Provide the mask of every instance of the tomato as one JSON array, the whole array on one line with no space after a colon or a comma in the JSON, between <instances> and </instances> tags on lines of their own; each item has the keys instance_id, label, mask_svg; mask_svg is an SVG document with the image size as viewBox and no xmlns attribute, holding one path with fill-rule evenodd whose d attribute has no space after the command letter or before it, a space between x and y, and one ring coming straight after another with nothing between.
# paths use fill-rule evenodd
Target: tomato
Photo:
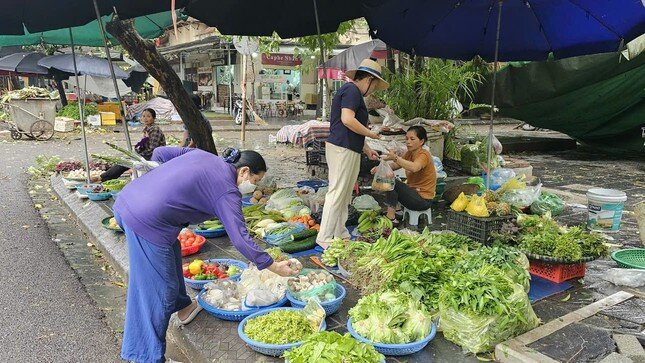
<instances>
[{"instance_id":1,"label":"tomato","mask_svg":"<svg viewBox=\"0 0 645 363\"><path fill-rule=\"evenodd\" d=\"M195 238L191 238L193 237L189 238L185 241L188 243L192 245L195 241Z\"/></svg>"}]
</instances>

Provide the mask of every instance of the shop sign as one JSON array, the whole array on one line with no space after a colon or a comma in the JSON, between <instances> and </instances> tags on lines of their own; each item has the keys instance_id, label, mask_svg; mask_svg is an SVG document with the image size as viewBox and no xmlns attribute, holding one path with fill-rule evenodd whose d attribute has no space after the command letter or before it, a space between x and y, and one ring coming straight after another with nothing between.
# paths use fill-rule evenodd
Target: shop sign
<instances>
[{"instance_id":1,"label":"shop sign","mask_svg":"<svg viewBox=\"0 0 645 363\"><path fill-rule=\"evenodd\" d=\"M288 77L284 75L270 74L260 74L260 78L261 82L266 83L285 83L288 79Z\"/></svg>"},{"instance_id":2,"label":"shop sign","mask_svg":"<svg viewBox=\"0 0 645 363\"><path fill-rule=\"evenodd\" d=\"M298 58L291 54L262 54L262 65L270 65L283 66L294 67L302 64L302 61Z\"/></svg>"},{"instance_id":3,"label":"shop sign","mask_svg":"<svg viewBox=\"0 0 645 363\"><path fill-rule=\"evenodd\" d=\"M220 66L229 65L228 60L228 56L227 52L223 52L225 53L220 53L216 55L212 55L210 58L210 64L213 66ZM236 56L237 52L231 52L231 63L234 64L236 63Z\"/></svg>"}]
</instances>

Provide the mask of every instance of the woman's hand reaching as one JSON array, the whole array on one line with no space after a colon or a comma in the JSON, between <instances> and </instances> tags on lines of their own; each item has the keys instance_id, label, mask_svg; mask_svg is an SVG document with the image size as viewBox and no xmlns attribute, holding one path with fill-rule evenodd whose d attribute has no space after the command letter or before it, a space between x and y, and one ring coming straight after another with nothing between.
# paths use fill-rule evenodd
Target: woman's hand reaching
<instances>
[{"instance_id":1,"label":"woman's hand reaching","mask_svg":"<svg viewBox=\"0 0 645 363\"><path fill-rule=\"evenodd\" d=\"M275 262L267 268L271 271L281 276L286 277L297 275L300 271L293 268L292 269L292 264L288 261L283 261L279 262Z\"/></svg>"}]
</instances>

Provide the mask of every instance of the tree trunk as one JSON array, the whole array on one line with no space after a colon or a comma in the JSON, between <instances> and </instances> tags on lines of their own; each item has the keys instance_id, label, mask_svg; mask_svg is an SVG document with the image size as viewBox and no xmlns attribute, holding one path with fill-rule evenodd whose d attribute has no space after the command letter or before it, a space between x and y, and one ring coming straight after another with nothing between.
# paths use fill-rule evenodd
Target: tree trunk
<instances>
[{"instance_id":1,"label":"tree trunk","mask_svg":"<svg viewBox=\"0 0 645 363\"><path fill-rule=\"evenodd\" d=\"M169 64L157 51L153 42L140 37L134 28L132 20L119 20L116 16L113 21L106 23L106 30L114 36L129 53L135 59L159 82L169 99L173 103L197 147L217 155L217 151L212 136L208 131L206 124L202 120L203 116L184 87L180 79Z\"/></svg>"},{"instance_id":2,"label":"tree trunk","mask_svg":"<svg viewBox=\"0 0 645 363\"><path fill-rule=\"evenodd\" d=\"M386 65L390 73L393 74L395 73L395 66L393 49L388 45L386 45L386 52L387 56L386 61Z\"/></svg>"}]
</instances>

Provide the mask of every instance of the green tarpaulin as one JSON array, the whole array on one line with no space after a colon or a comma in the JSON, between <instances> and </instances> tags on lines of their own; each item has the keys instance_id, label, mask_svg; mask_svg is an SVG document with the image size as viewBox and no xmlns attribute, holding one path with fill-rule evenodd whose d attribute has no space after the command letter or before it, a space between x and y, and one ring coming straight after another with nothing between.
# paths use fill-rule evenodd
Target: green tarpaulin
<instances>
[{"instance_id":1,"label":"green tarpaulin","mask_svg":"<svg viewBox=\"0 0 645 363\"><path fill-rule=\"evenodd\" d=\"M70 45L69 29L61 29L31 34L25 29L25 35L12 36L8 35L0 36L0 46L30 45L34 45L42 43L58 45ZM135 18L135 28L141 37L145 39L152 39L161 36L172 23L171 12L163 12L159 13ZM99 47L104 46L97 20L84 25L72 28L73 36L75 45L92 46ZM118 44L117 40L113 38L108 34L108 39L114 44ZM103 19L104 24L110 20L111 16L105 16ZM186 17L178 14L178 19L183 19Z\"/></svg>"},{"instance_id":2,"label":"green tarpaulin","mask_svg":"<svg viewBox=\"0 0 645 363\"><path fill-rule=\"evenodd\" d=\"M585 143L608 149L645 153L644 141L645 128L645 52L629 61L621 57L620 52L577 57L554 61L534 62L522 64L513 63L498 72L495 101L501 115L524 121L534 126L559 131ZM490 83L479 90L477 100L483 103L490 103Z\"/></svg>"}]
</instances>

